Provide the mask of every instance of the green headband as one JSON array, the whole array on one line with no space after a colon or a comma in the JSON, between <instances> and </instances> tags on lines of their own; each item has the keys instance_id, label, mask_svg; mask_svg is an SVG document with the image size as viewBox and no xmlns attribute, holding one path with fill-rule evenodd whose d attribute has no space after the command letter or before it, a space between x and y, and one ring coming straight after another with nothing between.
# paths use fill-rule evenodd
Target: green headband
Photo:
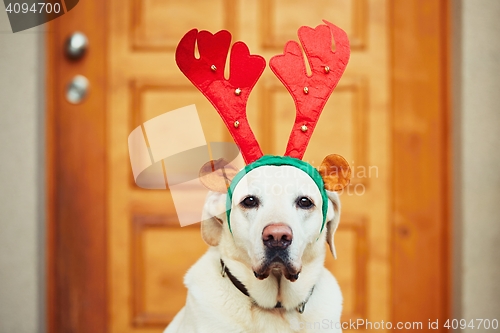
<instances>
[{"instance_id":1,"label":"green headband","mask_svg":"<svg viewBox=\"0 0 500 333\"><path fill-rule=\"evenodd\" d=\"M322 207L323 220L320 232L321 233L325 225L328 206L328 200L322 177L316 169L310 164L296 158L285 156L265 155L252 163L245 166L232 180L229 188L226 203L226 211L228 224L230 232L232 233L230 221L230 216L232 205L232 198L235 187L244 176L252 170L262 166L272 165L276 166L280 166L284 165L293 166L307 173L315 183L320 191L323 202Z\"/></svg>"}]
</instances>

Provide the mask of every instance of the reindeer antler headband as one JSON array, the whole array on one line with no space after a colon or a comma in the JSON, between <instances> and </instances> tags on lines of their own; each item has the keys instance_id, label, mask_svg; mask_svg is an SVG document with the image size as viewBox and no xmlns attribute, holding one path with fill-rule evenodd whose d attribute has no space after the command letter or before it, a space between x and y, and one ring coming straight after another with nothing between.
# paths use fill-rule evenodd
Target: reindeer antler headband
<instances>
[{"instance_id":1,"label":"reindeer antler headband","mask_svg":"<svg viewBox=\"0 0 500 333\"><path fill-rule=\"evenodd\" d=\"M348 177L342 176L337 168L349 168L344 159L337 155L331 155L323 161L322 168L328 159L336 163L336 169L332 177L331 170L316 170L309 163L301 161L320 115L328 99L341 77L347 65L350 54L349 42L345 32L330 22L324 21L325 25L320 25L315 28L304 26L298 30L298 35L313 74L307 75L301 47L296 41L289 41L285 47L284 54L273 57L270 61L270 67L292 96L296 107L296 116L284 157L276 156L264 156L254 135L250 128L246 115L246 105L251 91L264 70L266 64L263 57L256 55L250 55L248 48L244 42L235 42L231 48L229 80L224 78L225 65L231 41L231 34L223 29L214 35L207 31L190 30L180 41L176 51L176 62L181 71L207 98L219 113L240 150L247 165L233 180L228 191L228 224L233 191L242 175L258 166L267 165L292 165L308 173L318 186L323 198L323 228L326 217L327 201L325 189L332 190L342 189L349 181ZM199 59L195 58L194 50L196 41L198 46ZM332 35L335 42L336 51L332 51ZM325 181L325 177L329 177L332 181Z\"/></svg>"}]
</instances>

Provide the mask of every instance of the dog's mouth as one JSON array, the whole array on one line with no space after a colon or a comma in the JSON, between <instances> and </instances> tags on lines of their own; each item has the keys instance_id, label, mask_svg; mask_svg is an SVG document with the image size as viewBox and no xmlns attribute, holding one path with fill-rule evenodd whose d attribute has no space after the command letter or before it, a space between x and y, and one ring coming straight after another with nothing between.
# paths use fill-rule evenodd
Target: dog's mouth
<instances>
[{"instance_id":1,"label":"dog's mouth","mask_svg":"<svg viewBox=\"0 0 500 333\"><path fill-rule=\"evenodd\" d=\"M282 275L288 280L292 282L296 281L299 277L300 272L300 268L295 267L287 255L284 254L279 251L268 251L266 254L266 259L262 265L254 270L254 274L257 279L263 280L267 278L271 273L275 274Z\"/></svg>"}]
</instances>

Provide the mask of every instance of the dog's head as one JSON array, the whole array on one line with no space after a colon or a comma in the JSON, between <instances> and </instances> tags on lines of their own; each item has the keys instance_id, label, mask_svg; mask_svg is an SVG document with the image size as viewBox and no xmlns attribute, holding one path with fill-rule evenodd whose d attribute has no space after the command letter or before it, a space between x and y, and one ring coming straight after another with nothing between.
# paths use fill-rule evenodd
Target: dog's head
<instances>
[{"instance_id":1,"label":"dog's head","mask_svg":"<svg viewBox=\"0 0 500 333\"><path fill-rule=\"evenodd\" d=\"M335 191L343 188L349 182L350 170L345 160L337 155L331 155L326 158L317 174L321 176L326 190L322 191L309 172L291 165L264 165L249 171L243 175L236 185L231 186L229 201L225 192L210 192L205 205L202 232L203 239L211 246L218 246L222 254L244 263L251 268L258 279L265 279L272 273L280 273L292 282L298 279L303 263L323 257L325 236L335 257L335 249L333 239L340 217L340 203L338 195Z\"/></svg>"}]
</instances>

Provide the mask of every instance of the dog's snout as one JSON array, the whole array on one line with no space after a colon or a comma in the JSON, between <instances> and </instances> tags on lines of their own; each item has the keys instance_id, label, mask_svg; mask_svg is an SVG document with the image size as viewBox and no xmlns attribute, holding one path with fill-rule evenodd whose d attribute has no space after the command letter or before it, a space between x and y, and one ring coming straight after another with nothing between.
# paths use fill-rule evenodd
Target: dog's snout
<instances>
[{"instance_id":1,"label":"dog's snout","mask_svg":"<svg viewBox=\"0 0 500 333\"><path fill-rule=\"evenodd\" d=\"M265 246L271 249L285 249L291 244L293 237L291 228L284 224L279 223L275 224L272 224L265 227L262 234L262 239Z\"/></svg>"}]
</instances>

